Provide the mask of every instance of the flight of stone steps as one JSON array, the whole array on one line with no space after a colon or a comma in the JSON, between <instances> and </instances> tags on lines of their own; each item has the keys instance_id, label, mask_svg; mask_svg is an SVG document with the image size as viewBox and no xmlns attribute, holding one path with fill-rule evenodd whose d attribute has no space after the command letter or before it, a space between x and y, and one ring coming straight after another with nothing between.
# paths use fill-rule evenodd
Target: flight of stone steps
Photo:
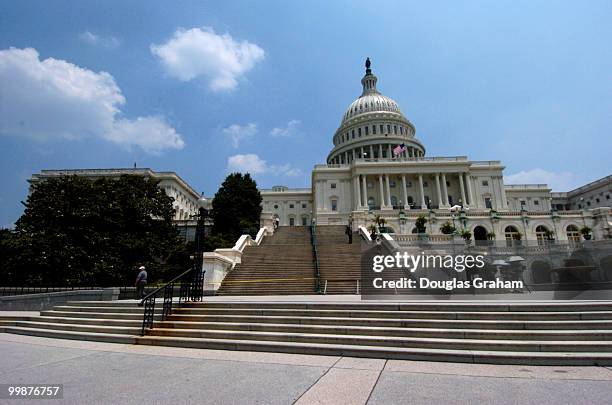
<instances>
[{"instance_id":1,"label":"flight of stone steps","mask_svg":"<svg viewBox=\"0 0 612 405\"><path fill-rule=\"evenodd\" d=\"M191 303L175 310L168 320L159 323L143 337L139 336L143 310L133 301L94 302L74 302L41 312L41 316L18 319L0 316L0 332L59 338L181 347L381 358L480 363L550 365L612 365L612 302L523 302L519 303L487 302L408 302L404 303L322 302L315 303L254 301L250 302L219 302Z\"/></svg>"},{"instance_id":2,"label":"flight of stone steps","mask_svg":"<svg viewBox=\"0 0 612 405\"><path fill-rule=\"evenodd\" d=\"M321 289L327 294L357 294L361 289L360 281L361 277L361 262L360 264L361 253L360 249L361 239L358 233L353 233L353 243L348 245L348 237L345 232L346 226L320 226L316 228L317 236L317 247L321 280Z\"/></svg>"},{"instance_id":3,"label":"flight of stone steps","mask_svg":"<svg viewBox=\"0 0 612 405\"><path fill-rule=\"evenodd\" d=\"M228 273L217 292L218 295L302 295L315 293L315 269L313 259L313 252L310 237L310 231L308 227L278 227L272 236L264 238L262 245L246 247L243 253L241 263L236 265L233 270Z\"/></svg>"}]
</instances>

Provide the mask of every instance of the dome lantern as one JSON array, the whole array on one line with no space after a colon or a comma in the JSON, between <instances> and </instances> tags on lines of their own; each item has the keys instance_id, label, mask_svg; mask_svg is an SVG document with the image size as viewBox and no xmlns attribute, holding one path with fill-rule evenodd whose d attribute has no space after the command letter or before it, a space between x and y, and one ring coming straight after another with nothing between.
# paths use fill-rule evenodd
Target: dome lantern
<instances>
[{"instance_id":1,"label":"dome lantern","mask_svg":"<svg viewBox=\"0 0 612 405\"><path fill-rule=\"evenodd\" d=\"M376 88L377 78L376 76L372 74L371 67L370 69L371 63L368 56L365 63L366 69L366 73L364 77L363 77L361 81L363 88L362 96L369 94L380 94Z\"/></svg>"}]
</instances>

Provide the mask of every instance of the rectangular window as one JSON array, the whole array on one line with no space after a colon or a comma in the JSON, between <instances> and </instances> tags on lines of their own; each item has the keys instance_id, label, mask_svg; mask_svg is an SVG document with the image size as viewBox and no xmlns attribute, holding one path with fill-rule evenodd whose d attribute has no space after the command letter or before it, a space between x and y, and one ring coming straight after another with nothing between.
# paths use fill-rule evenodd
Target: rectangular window
<instances>
[{"instance_id":1,"label":"rectangular window","mask_svg":"<svg viewBox=\"0 0 612 405\"><path fill-rule=\"evenodd\" d=\"M407 188L411 188L412 186L412 182L411 181L407 181Z\"/></svg>"},{"instance_id":2,"label":"rectangular window","mask_svg":"<svg viewBox=\"0 0 612 405\"><path fill-rule=\"evenodd\" d=\"M397 127L398 126L394 125L394 134L397 135Z\"/></svg>"},{"instance_id":3,"label":"rectangular window","mask_svg":"<svg viewBox=\"0 0 612 405\"><path fill-rule=\"evenodd\" d=\"M351 131L352 137L354 140L355 138L355 131L353 130Z\"/></svg>"},{"instance_id":4,"label":"rectangular window","mask_svg":"<svg viewBox=\"0 0 612 405\"><path fill-rule=\"evenodd\" d=\"M358 128L358 136L361 137L362 133L361 128Z\"/></svg>"},{"instance_id":5,"label":"rectangular window","mask_svg":"<svg viewBox=\"0 0 612 405\"><path fill-rule=\"evenodd\" d=\"M302 204L302 208L304 209L308 206L306 204Z\"/></svg>"},{"instance_id":6,"label":"rectangular window","mask_svg":"<svg viewBox=\"0 0 612 405\"><path fill-rule=\"evenodd\" d=\"M400 127L400 134L403 135L404 133L403 127L401 125Z\"/></svg>"},{"instance_id":7,"label":"rectangular window","mask_svg":"<svg viewBox=\"0 0 612 405\"><path fill-rule=\"evenodd\" d=\"M302 226L306 226L307 224L307 217L302 217Z\"/></svg>"},{"instance_id":8,"label":"rectangular window","mask_svg":"<svg viewBox=\"0 0 612 405\"><path fill-rule=\"evenodd\" d=\"M388 182L390 183L390 188L394 188L396 187L396 183L397 182L393 181Z\"/></svg>"},{"instance_id":9,"label":"rectangular window","mask_svg":"<svg viewBox=\"0 0 612 405\"><path fill-rule=\"evenodd\" d=\"M380 128L380 133L383 134L384 132L384 127L382 124L378 127Z\"/></svg>"},{"instance_id":10,"label":"rectangular window","mask_svg":"<svg viewBox=\"0 0 612 405\"><path fill-rule=\"evenodd\" d=\"M388 124L387 127L387 134L390 134L391 132L391 125Z\"/></svg>"},{"instance_id":11,"label":"rectangular window","mask_svg":"<svg viewBox=\"0 0 612 405\"><path fill-rule=\"evenodd\" d=\"M521 208L525 207L526 205L526 201L524 200L520 200L520 204Z\"/></svg>"},{"instance_id":12,"label":"rectangular window","mask_svg":"<svg viewBox=\"0 0 612 405\"><path fill-rule=\"evenodd\" d=\"M485 207L489 209L493 208L492 207L492 202L490 197L485 197L484 202L485 200Z\"/></svg>"},{"instance_id":13,"label":"rectangular window","mask_svg":"<svg viewBox=\"0 0 612 405\"><path fill-rule=\"evenodd\" d=\"M482 186L488 186L489 184L488 185L488 180L482 180Z\"/></svg>"},{"instance_id":14,"label":"rectangular window","mask_svg":"<svg viewBox=\"0 0 612 405\"><path fill-rule=\"evenodd\" d=\"M423 181L423 187L426 188L428 187L428 182L427 181Z\"/></svg>"},{"instance_id":15,"label":"rectangular window","mask_svg":"<svg viewBox=\"0 0 612 405\"><path fill-rule=\"evenodd\" d=\"M331 183L330 187L332 188L330 189L335 189L336 187L336 183Z\"/></svg>"},{"instance_id":16,"label":"rectangular window","mask_svg":"<svg viewBox=\"0 0 612 405\"><path fill-rule=\"evenodd\" d=\"M372 132L375 136L376 132L377 134L376 129L376 125L373 125L372 128Z\"/></svg>"},{"instance_id":17,"label":"rectangular window","mask_svg":"<svg viewBox=\"0 0 612 405\"><path fill-rule=\"evenodd\" d=\"M539 200L534 200L534 205L539 205Z\"/></svg>"},{"instance_id":18,"label":"rectangular window","mask_svg":"<svg viewBox=\"0 0 612 405\"><path fill-rule=\"evenodd\" d=\"M293 209L294 208L294 204L290 204L289 207L289 208Z\"/></svg>"},{"instance_id":19,"label":"rectangular window","mask_svg":"<svg viewBox=\"0 0 612 405\"><path fill-rule=\"evenodd\" d=\"M292 216L289 220L290 224L290 226L294 226L295 224L295 220Z\"/></svg>"},{"instance_id":20,"label":"rectangular window","mask_svg":"<svg viewBox=\"0 0 612 405\"><path fill-rule=\"evenodd\" d=\"M333 199L332 201L331 199L331 205L332 211L337 211L337 200Z\"/></svg>"},{"instance_id":21,"label":"rectangular window","mask_svg":"<svg viewBox=\"0 0 612 405\"><path fill-rule=\"evenodd\" d=\"M365 129L365 134L366 136L369 135L369 126L366 126Z\"/></svg>"}]
</instances>

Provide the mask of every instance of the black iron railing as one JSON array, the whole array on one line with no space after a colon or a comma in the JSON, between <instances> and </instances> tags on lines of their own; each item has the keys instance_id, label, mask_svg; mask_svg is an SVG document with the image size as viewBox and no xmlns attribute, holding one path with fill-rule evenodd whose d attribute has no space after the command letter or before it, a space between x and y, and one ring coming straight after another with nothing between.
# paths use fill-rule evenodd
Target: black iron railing
<instances>
[{"instance_id":1,"label":"black iron railing","mask_svg":"<svg viewBox=\"0 0 612 405\"><path fill-rule=\"evenodd\" d=\"M69 291L84 290L95 290L104 288L105 287L89 286L5 286L0 288L0 296L8 296L23 295Z\"/></svg>"},{"instance_id":2,"label":"black iron railing","mask_svg":"<svg viewBox=\"0 0 612 405\"><path fill-rule=\"evenodd\" d=\"M177 276L165 284L146 295L141 301L140 305L144 306L144 310L141 334L144 336L146 328L152 329L154 324L156 298L163 293L163 303L161 319L163 321L172 314L175 285L180 283L178 302L175 304L178 306L189 301L201 301L203 296L203 273L200 266L195 266Z\"/></svg>"},{"instance_id":3,"label":"black iron railing","mask_svg":"<svg viewBox=\"0 0 612 405\"><path fill-rule=\"evenodd\" d=\"M313 250L313 259L315 270L315 292L321 293L321 281L319 265L317 245L316 234L316 223L312 221L310 228L311 238L311 242Z\"/></svg>"}]
</instances>

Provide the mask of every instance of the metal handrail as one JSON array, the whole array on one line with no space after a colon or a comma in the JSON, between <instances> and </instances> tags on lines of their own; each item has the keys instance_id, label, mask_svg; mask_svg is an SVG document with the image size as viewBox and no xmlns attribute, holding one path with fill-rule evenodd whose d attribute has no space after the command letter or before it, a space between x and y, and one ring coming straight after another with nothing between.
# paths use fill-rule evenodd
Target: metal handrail
<instances>
[{"instance_id":1,"label":"metal handrail","mask_svg":"<svg viewBox=\"0 0 612 405\"><path fill-rule=\"evenodd\" d=\"M321 293L321 284L318 254L316 236L316 224L313 222L310 227L311 237L311 242L313 249L313 259L315 267L315 292Z\"/></svg>"},{"instance_id":2,"label":"metal handrail","mask_svg":"<svg viewBox=\"0 0 612 405\"><path fill-rule=\"evenodd\" d=\"M190 301L201 301L203 293L203 277L200 266L194 265L195 266L185 271L158 288L146 295L141 301L139 306L144 306L143 320L141 330L141 335L144 336L146 328L152 329L154 323L155 301L158 294L163 290L163 304L161 321L164 321L172 312L174 288L176 282L180 281L180 285L178 307L184 302ZM191 279L186 278L191 273Z\"/></svg>"}]
</instances>

